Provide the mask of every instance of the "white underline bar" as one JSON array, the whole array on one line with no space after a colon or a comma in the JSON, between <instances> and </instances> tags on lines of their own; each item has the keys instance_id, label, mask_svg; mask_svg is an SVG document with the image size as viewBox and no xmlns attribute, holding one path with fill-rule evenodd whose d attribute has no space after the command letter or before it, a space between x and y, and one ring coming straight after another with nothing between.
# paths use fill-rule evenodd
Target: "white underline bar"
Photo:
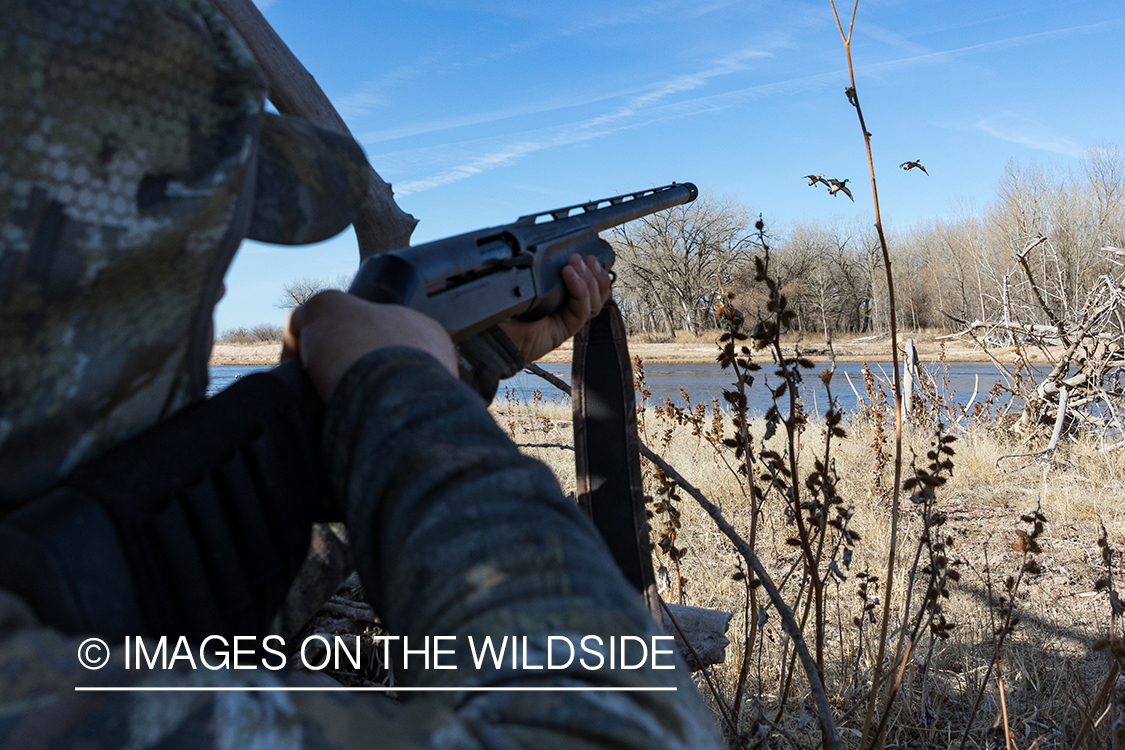
<instances>
[{"instance_id":1,"label":"white underline bar","mask_svg":"<svg viewBox=\"0 0 1125 750\"><path fill-rule=\"evenodd\" d=\"M73 689L77 692L675 692L679 688L673 687L507 687L366 687L329 686L325 687L303 686L203 686L199 687L175 686L123 686L119 687L101 686L83 687L77 686Z\"/></svg>"}]
</instances>

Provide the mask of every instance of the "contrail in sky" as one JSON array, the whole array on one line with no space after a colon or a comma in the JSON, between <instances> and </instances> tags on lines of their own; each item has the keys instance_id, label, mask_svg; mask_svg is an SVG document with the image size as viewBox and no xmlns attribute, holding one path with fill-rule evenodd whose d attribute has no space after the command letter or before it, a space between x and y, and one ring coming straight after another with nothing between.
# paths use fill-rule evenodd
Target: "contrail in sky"
<instances>
[{"instance_id":1,"label":"contrail in sky","mask_svg":"<svg viewBox=\"0 0 1125 750\"><path fill-rule=\"evenodd\" d=\"M769 54L746 50L744 56L718 61L699 73L676 76L663 81L632 97L618 109L585 120L503 136L500 143L498 138L478 139L375 155L371 158L376 164L409 161L433 164L455 162L454 166L439 167L430 176L396 183L396 192L401 195L416 193L463 179L493 168L504 166L535 152L591 140L624 130L647 126L658 122L724 110L758 97L787 95L836 83L846 71L842 68L827 72L767 83L726 92L661 104L652 104L670 95L697 88L711 78L746 69L740 60ZM1033 33L942 51L932 52L868 65L866 71L885 70L1032 42L1067 34L1085 32L1125 23L1125 17L1086 25ZM1032 147L1069 155L1081 154L1082 148L1071 140L1041 132L1016 132L1008 121L995 123L992 119L982 120L977 126L997 137ZM565 109L561 107L538 107L468 116L414 131L404 127L402 133L438 132L467 124L478 124L527 113ZM586 104L617 97L596 97Z\"/></svg>"}]
</instances>

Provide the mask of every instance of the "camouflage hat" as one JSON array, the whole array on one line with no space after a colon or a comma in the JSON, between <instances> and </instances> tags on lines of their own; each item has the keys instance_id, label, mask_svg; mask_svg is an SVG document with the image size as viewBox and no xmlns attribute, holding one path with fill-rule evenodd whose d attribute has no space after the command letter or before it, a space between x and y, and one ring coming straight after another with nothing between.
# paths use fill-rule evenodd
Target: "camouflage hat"
<instances>
[{"instance_id":1,"label":"camouflage hat","mask_svg":"<svg viewBox=\"0 0 1125 750\"><path fill-rule=\"evenodd\" d=\"M76 465L203 395L211 316L228 265L242 238L299 245L326 239L349 225L367 191L370 168L354 140L294 119L264 113L265 83L251 54L223 16L205 0L11 0L0 17L0 353L0 507L15 504L59 480Z\"/></svg>"}]
</instances>

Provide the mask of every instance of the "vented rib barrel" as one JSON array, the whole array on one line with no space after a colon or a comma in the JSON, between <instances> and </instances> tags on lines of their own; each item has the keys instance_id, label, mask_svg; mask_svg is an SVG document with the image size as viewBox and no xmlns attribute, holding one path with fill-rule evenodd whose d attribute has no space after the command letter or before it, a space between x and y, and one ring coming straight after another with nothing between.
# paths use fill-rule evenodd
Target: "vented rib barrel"
<instances>
[{"instance_id":1,"label":"vented rib barrel","mask_svg":"<svg viewBox=\"0 0 1125 750\"><path fill-rule=\"evenodd\" d=\"M540 219L549 216L556 221L568 218L579 218L599 232L667 208L693 201L699 195L696 186L691 183L673 183L665 186L552 210L520 217L515 224L520 225L543 223Z\"/></svg>"}]
</instances>

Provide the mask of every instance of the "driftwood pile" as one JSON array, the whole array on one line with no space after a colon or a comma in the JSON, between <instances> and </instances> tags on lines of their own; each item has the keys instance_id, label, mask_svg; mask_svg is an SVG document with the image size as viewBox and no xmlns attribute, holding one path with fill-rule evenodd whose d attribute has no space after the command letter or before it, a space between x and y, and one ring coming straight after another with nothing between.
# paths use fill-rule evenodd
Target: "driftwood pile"
<instances>
[{"instance_id":1,"label":"driftwood pile","mask_svg":"<svg viewBox=\"0 0 1125 750\"><path fill-rule=\"evenodd\" d=\"M962 331L939 338L971 337L998 367L1012 400L1008 406L1019 415L1013 427L1027 436L1038 431L1052 436L1047 449L1018 456L1036 456L1053 452L1061 435L1085 432L1099 436L1106 452L1125 447L1125 429L1122 412L1125 407L1125 387L1121 381L1125 364L1125 298L1122 274L1098 276L1081 305L1060 304L1060 299L1037 280L1027 260L1028 252L1049 240L1039 234L1015 257L1024 280L1020 286L1030 290L1031 305L1016 305L1011 302L1012 279L1005 275L1002 290L1002 319L967 321L945 314L965 327ZM1039 352L1047 364L1032 360L1032 352ZM1121 253L1115 248L1103 248L1105 252Z\"/></svg>"}]
</instances>

